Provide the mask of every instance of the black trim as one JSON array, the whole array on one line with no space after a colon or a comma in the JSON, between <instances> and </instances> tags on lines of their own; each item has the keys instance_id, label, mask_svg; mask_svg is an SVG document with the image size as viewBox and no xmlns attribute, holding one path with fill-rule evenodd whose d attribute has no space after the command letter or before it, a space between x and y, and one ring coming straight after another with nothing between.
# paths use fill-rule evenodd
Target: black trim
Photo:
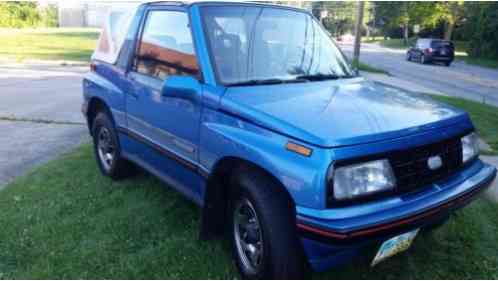
<instances>
[{"instance_id":1,"label":"black trim","mask_svg":"<svg viewBox=\"0 0 498 281\"><path fill-rule=\"evenodd\" d=\"M132 131L122 127L118 127L117 130L121 133L141 143L146 145L155 150L164 156L168 158L177 162L186 168L206 179L208 178L210 174L208 172L204 171L197 165L191 162L180 157L174 153L150 141L136 133L132 132Z\"/></svg>"},{"instance_id":2,"label":"black trim","mask_svg":"<svg viewBox=\"0 0 498 281\"><path fill-rule=\"evenodd\" d=\"M185 13L187 16L189 21L188 25L192 39L193 46L196 59L199 70L197 75L188 74L184 76L190 76L202 83L205 81L202 66L201 67L197 49L198 51L198 47L194 38L194 31L192 27L192 22L191 15L190 11L185 7L189 5L162 5L166 2L154 2L159 4L158 5L154 5L151 3L144 4L144 10L138 27L138 31L134 38L134 44L132 54L128 59L128 63L127 72L135 72L164 81L156 77L143 73L138 72L136 68L136 58L138 57L140 44L142 40L144 29L148 19L150 13L155 11L178 12ZM180 2L172 1L175 3L179 3Z\"/></svg>"},{"instance_id":3,"label":"black trim","mask_svg":"<svg viewBox=\"0 0 498 281\"><path fill-rule=\"evenodd\" d=\"M352 199L340 200L335 199L334 194L333 177L327 183L327 196L326 194L327 202L327 208L336 207L344 207L378 200L390 196L412 194L422 192L432 184L432 183L420 186L411 190L405 190L397 186L393 189L385 191L382 191ZM384 159L388 160L392 168L395 175L396 181L398 181L398 179L393 166L392 157L395 154L400 154L409 153L413 150L418 148L440 143L455 139L459 139L475 131L471 129L458 133L454 134L442 140L431 142L425 144L412 146L380 153L365 155L353 158L338 160L332 164L333 169L346 166ZM436 181L445 179L466 168L474 163L478 159L476 158L472 159L465 163L460 164L460 166L450 174L436 180Z\"/></svg>"}]
</instances>

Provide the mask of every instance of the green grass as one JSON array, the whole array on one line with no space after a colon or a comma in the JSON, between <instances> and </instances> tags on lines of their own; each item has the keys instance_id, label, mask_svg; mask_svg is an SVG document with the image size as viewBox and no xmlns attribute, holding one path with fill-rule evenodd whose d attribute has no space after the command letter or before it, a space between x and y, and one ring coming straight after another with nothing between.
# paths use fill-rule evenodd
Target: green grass
<instances>
[{"instance_id":1,"label":"green grass","mask_svg":"<svg viewBox=\"0 0 498 281\"><path fill-rule=\"evenodd\" d=\"M203 242L198 240L199 209L178 193L166 187L152 176L141 174L124 181L114 182L99 174L90 145L85 145L71 153L38 168L26 176L17 179L0 192L0 279L217 279L227 279L238 278L230 255L229 244L225 241L215 241ZM496 218L496 204L480 199L458 213L446 225L432 233L420 234L409 251L386 261L371 269L365 260L358 260L344 267L320 274L314 274L313 278L336 279L498 279L498 222Z\"/></svg>"},{"instance_id":2,"label":"green grass","mask_svg":"<svg viewBox=\"0 0 498 281\"><path fill-rule=\"evenodd\" d=\"M496 59L482 58L478 58L470 57L466 55L457 55L456 58L457 59L465 61L468 64L484 67L493 69L497 69L498 67L498 60Z\"/></svg>"},{"instance_id":3,"label":"green grass","mask_svg":"<svg viewBox=\"0 0 498 281\"><path fill-rule=\"evenodd\" d=\"M416 40L416 38L409 38L409 42L408 45L405 45L403 39L391 39L378 41L381 46L389 48L398 49L407 49L408 47L409 46L414 44Z\"/></svg>"},{"instance_id":4,"label":"green grass","mask_svg":"<svg viewBox=\"0 0 498 281\"><path fill-rule=\"evenodd\" d=\"M358 66L358 68L360 71L364 71L368 72L384 74L389 75L391 74L388 71L378 68L372 66L365 63L360 62Z\"/></svg>"},{"instance_id":5,"label":"green grass","mask_svg":"<svg viewBox=\"0 0 498 281\"><path fill-rule=\"evenodd\" d=\"M459 98L442 96L436 95L432 95L433 98L446 103L460 108L468 112L481 137L490 145L494 153L498 153L498 108L493 106L480 103Z\"/></svg>"},{"instance_id":6,"label":"green grass","mask_svg":"<svg viewBox=\"0 0 498 281\"><path fill-rule=\"evenodd\" d=\"M379 42L384 40L384 37L380 36L372 36L366 37L368 36L363 36L361 39L362 42L365 43L374 43Z\"/></svg>"},{"instance_id":7,"label":"green grass","mask_svg":"<svg viewBox=\"0 0 498 281\"><path fill-rule=\"evenodd\" d=\"M28 59L41 60L88 61L96 45L96 41L98 37L98 31L94 29L77 29L65 28L63 29L49 28L47 29L0 29L0 57L21 62Z\"/></svg>"}]
</instances>

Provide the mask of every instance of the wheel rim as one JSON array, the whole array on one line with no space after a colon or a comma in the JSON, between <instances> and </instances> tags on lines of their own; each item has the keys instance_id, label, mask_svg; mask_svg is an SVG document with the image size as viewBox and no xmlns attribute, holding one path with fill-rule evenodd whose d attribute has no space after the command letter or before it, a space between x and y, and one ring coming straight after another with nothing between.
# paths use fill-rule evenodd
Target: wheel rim
<instances>
[{"instance_id":1,"label":"wheel rim","mask_svg":"<svg viewBox=\"0 0 498 281\"><path fill-rule=\"evenodd\" d=\"M410 61L411 57L409 53L407 53L406 57L407 61Z\"/></svg>"},{"instance_id":2,"label":"wheel rim","mask_svg":"<svg viewBox=\"0 0 498 281\"><path fill-rule=\"evenodd\" d=\"M424 64L425 62L425 57L423 54L421 57L421 63Z\"/></svg>"},{"instance_id":3,"label":"wheel rim","mask_svg":"<svg viewBox=\"0 0 498 281\"><path fill-rule=\"evenodd\" d=\"M233 215L234 223L234 235L237 253L241 260L244 271L250 274L255 274L259 272L262 266L263 262L264 247L263 246L263 238L259 221L257 214L253 206L249 200L244 199L237 202Z\"/></svg>"},{"instance_id":4,"label":"wheel rim","mask_svg":"<svg viewBox=\"0 0 498 281\"><path fill-rule=\"evenodd\" d=\"M110 170L113 164L115 157L115 147L112 140L110 132L106 127L102 127L99 131L97 138L98 152L100 161L106 171Z\"/></svg>"}]
</instances>

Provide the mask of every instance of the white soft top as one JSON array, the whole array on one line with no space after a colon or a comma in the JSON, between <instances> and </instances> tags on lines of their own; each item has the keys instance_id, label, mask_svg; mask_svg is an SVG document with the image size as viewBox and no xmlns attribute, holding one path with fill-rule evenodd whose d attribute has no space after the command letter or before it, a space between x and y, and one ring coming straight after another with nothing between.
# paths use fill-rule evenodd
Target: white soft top
<instances>
[{"instance_id":1,"label":"white soft top","mask_svg":"<svg viewBox=\"0 0 498 281\"><path fill-rule=\"evenodd\" d=\"M102 29L95 52L92 54L92 59L103 61L112 64L116 63L120 51L127 35L131 23L138 7L138 3L134 6L115 8L111 8L108 12L105 20L103 24Z\"/></svg>"}]
</instances>

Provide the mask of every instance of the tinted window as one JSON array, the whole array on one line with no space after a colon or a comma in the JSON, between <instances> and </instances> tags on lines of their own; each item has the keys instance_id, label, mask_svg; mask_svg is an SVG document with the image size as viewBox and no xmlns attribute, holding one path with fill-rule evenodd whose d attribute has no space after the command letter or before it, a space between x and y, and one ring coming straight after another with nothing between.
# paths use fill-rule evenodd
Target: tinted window
<instances>
[{"instance_id":1,"label":"tinted window","mask_svg":"<svg viewBox=\"0 0 498 281\"><path fill-rule=\"evenodd\" d=\"M431 46L431 47L435 48L444 47L448 47L452 48L453 47L453 43L448 41L444 41L436 40L437 41L432 41Z\"/></svg>"},{"instance_id":2,"label":"tinted window","mask_svg":"<svg viewBox=\"0 0 498 281\"><path fill-rule=\"evenodd\" d=\"M170 75L189 75L199 77L199 69L194 50L193 42L189 25L188 15L182 12L168 11L151 11L148 15L144 28L142 37L138 47L137 55L135 61L135 70L140 73L146 74L163 80Z\"/></svg>"},{"instance_id":3,"label":"tinted window","mask_svg":"<svg viewBox=\"0 0 498 281\"><path fill-rule=\"evenodd\" d=\"M277 8L238 6L223 7L219 6L206 7L202 10L206 34L219 80L225 84L243 83L244 81L274 79L292 80L299 76L324 75L350 76L351 72L347 63L342 54L332 41L327 34L309 14L297 11Z\"/></svg>"}]
</instances>

